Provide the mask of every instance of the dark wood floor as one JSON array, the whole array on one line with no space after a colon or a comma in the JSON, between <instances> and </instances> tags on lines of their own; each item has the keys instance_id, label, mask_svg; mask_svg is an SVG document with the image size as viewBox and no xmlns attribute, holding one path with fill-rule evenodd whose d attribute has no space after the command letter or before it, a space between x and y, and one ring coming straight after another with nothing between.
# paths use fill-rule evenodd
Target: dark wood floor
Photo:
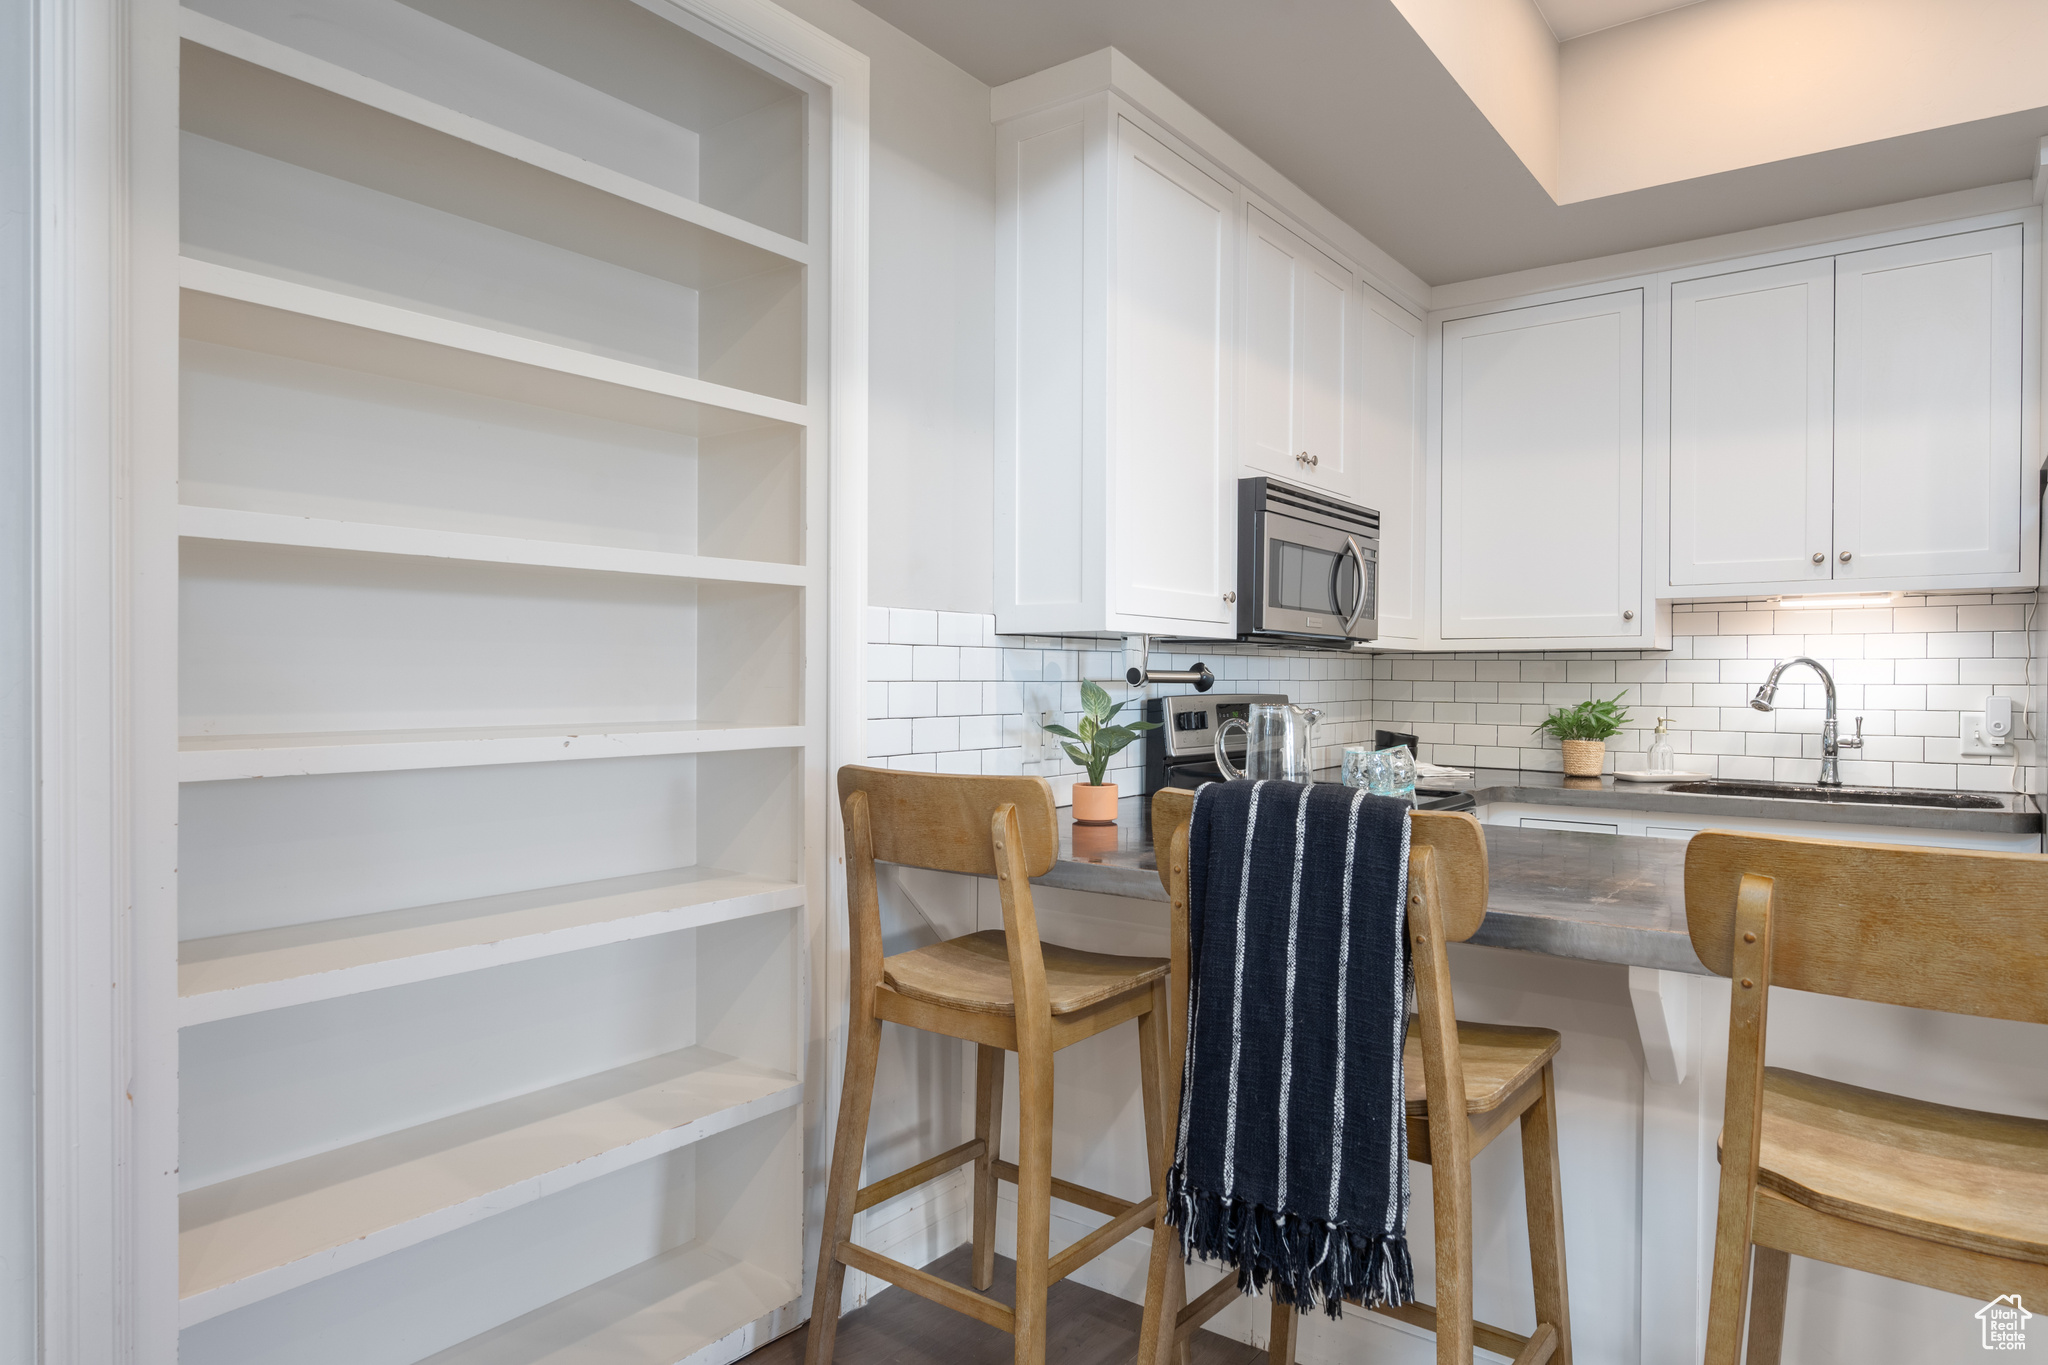
<instances>
[{"instance_id":1,"label":"dark wood floor","mask_svg":"<svg viewBox=\"0 0 2048 1365\"><path fill-rule=\"evenodd\" d=\"M932 1303L898 1287L889 1287L839 1322L833 1365L1007 1365L1012 1359L1012 1339L1007 1333ZM1047 1365L1128 1365L1135 1358L1141 1321L1141 1306L1068 1280L1054 1285L1049 1293ZM1192 1342L1193 1365L1253 1365L1264 1352L1204 1330ZM747 1356L741 1365L801 1365L808 1334L806 1326ZM963 1285L969 1284L969 1247L963 1246L926 1266L931 1273ZM1007 1303L1014 1297L1014 1263L998 1256L993 1296Z\"/></svg>"}]
</instances>

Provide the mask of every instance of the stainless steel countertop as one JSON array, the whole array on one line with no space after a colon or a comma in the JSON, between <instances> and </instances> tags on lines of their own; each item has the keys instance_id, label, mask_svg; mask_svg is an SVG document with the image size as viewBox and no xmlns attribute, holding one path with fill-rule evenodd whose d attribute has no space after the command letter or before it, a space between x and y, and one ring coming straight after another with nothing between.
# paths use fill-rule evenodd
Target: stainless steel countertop
<instances>
[{"instance_id":1,"label":"stainless steel countertop","mask_svg":"<svg viewBox=\"0 0 2048 1365\"><path fill-rule=\"evenodd\" d=\"M1430 780L1427 786L1470 791L1481 805L1512 802L1567 807L1646 810L1713 817L1796 820L1817 824L1853 824L2005 834L2039 833L2044 819L2035 798L2025 794L1976 793L1999 801L1995 810L1966 810L1672 792L1664 783L1621 782L1611 777L1568 778L1559 773L1477 768L1470 779Z\"/></svg>"},{"instance_id":2,"label":"stainless steel countertop","mask_svg":"<svg viewBox=\"0 0 2048 1365\"><path fill-rule=\"evenodd\" d=\"M1471 942L1577 959L1707 974L1689 944L1683 907L1684 842L1630 836L1486 826L1490 873L1488 915ZM2024 832L2039 830L2042 818L2029 797L2018 797L2006 811L1976 812L1864 806L1845 808L1803 801L1669 794L1656 784L1617 784L1611 779L1573 779L1588 785L1567 788L1562 775L1482 769L1466 785L1482 803L1510 801L1797 819L1822 823L1851 821L1916 827ZM1164 902L1150 831L1149 796L1131 796L1119 801L1119 823L1113 827L1076 827L1067 808L1059 810L1061 843L1058 861L1040 885ZM1962 825L1947 822L1960 816L2007 823Z\"/></svg>"}]
</instances>

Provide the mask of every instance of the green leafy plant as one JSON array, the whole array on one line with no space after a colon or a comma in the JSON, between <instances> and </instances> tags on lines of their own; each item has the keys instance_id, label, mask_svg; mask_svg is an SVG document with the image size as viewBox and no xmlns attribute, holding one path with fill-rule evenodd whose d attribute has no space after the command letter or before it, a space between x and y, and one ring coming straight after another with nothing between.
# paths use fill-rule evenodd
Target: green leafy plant
<instances>
[{"instance_id":1,"label":"green leafy plant","mask_svg":"<svg viewBox=\"0 0 2048 1365\"><path fill-rule=\"evenodd\" d=\"M1561 741L1572 740L1603 741L1621 732L1628 710L1619 704L1624 693L1618 693L1615 698L1607 700L1589 700L1573 706L1555 710L1535 728Z\"/></svg>"},{"instance_id":2,"label":"green leafy plant","mask_svg":"<svg viewBox=\"0 0 2048 1365\"><path fill-rule=\"evenodd\" d=\"M1062 748L1071 760L1087 770L1089 785L1101 786L1109 759L1128 745L1144 731L1159 728L1158 723L1139 721L1116 725L1111 723L1127 703L1113 703L1107 692L1094 681L1082 681L1083 716L1078 723L1078 731L1058 724L1050 724L1042 727L1048 732L1063 738Z\"/></svg>"}]
</instances>

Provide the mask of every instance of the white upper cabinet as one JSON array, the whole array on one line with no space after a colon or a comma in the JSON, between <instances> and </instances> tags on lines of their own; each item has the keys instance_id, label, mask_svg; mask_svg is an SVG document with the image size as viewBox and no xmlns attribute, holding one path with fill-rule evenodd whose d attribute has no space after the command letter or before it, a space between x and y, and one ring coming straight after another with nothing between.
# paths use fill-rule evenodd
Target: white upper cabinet
<instances>
[{"instance_id":1,"label":"white upper cabinet","mask_svg":"<svg viewBox=\"0 0 2048 1365\"><path fill-rule=\"evenodd\" d=\"M1935 586L1947 576L2008 574L2020 570L2023 489L2021 226L2011 225L1840 256L1836 272L1835 579L1854 582L1911 579Z\"/></svg>"},{"instance_id":2,"label":"white upper cabinet","mask_svg":"<svg viewBox=\"0 0 2048 1365\"><path fill-rule=\"evenodd\" d=\"M1426 373L1422 321L1369 286L1359 286L1359 384L1354 416L1357 471L1353 491L1358 501L1380 513L1378 639L1414 641L1423 633L1424 520L1427 515L1423 408Z\"/></svg>"},{"instance_id":3,"label":"white upper cabinet","mask_svg":"<svg viewBox=\"0 0 2048 1365\"><path fill-rule=\"evenodd\" d=\"M1675 281L1670 286L1669 495L1669 585L1673 596L2030 586L2034 568L2027 542L2033 515L2025 432L2023 227L2012 224L1805 261Z\"/></svg>"},{"instance_id":4,"label":"white upper cabinet","mask_svg":"<svg viewBox=\"0 0 2048 1365\"><path fill-rule=\"evenodd\" d=\"M1445 643L1490 640L1553 644L1565 641L1641 639L1648 614L1642 591L1642 293L1625 291L1450 320L1442 325L1441 573L1440 636Z\"/></svg>"},{"instance_id":5,"label":"white upper cabinet","mask_svg":"<svg viewBox=\"0 0 2048 1365\"><path fill-rule=\"evenodd\" d=\"M1757 584L1830 579L1833 533L1833 259L1821 259L1677 282L1670 289L1670 569L1673 586Z\"/></svg>"},{"instance_id":6,"label":"white upper cabinet","mask_svg":"<svg viewBox=\"0 0 2048 1365\"><path fill-rule=\"evenodd\" d=\"M1247 206L1242 280L1243 322L1239 352L1239 454L1244 474L1264 473L1349 493L1347 376L1353 294L1353 272L1283 225L1256 202Z\"/></svg>"},{"instance_id":7,"label":"white upper cabinet","mask_svg":"<svg viewBox=\"0 0 2048 1365\"><path fill-rule=\"evenodd\" d=\"M1235 561L1228 542L1235 509L1228 502L1228 387L1232 373L1230 265L1236 192L1129 121L1116 120L1112 323L1115 357L1108 399L1111 408L1110 459L1114 486L1113 567L1108 606L1116 619L1150 618L1172 623L1226 624L1234 614L1225 597Z\"/></svg>"},{"instance_id":8,"label":"white upper cabinet","mask_svg":"<svg viewBox=\"0 0 2048 1365\"><path fill-rule=\"evenodd\" d=\"M1234 631L1236 346L1240 205L1238 190L1106 93L1005 122L999 131L999 290L1008 310L998 408L995 492L995 605L999 628L1008 633L1157 633L1226 636Z\"/></svg>"}]
</instances>

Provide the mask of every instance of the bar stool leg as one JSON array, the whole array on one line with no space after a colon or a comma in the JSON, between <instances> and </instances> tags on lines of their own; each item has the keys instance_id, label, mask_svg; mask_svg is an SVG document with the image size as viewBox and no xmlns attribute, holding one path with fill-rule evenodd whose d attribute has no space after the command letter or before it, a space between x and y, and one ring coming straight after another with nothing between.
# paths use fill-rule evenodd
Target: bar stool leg
<instances>
[{"instance_id":1,"label":"bar stool leg","mask_svg":"<svg viewBox=\"0 0 2048 1365\"><path fill-rule=\"evenodd\" d=\"M1002 1049L980 1044L977 1049L976 1137L984 1144L983 1155L975 1162L973 1196L973 1246L972 1287L986 1292L993 1284L997 1211L997 1180L993 1164L998 1160L1006 1052Z\"/></svg>"},{"instance_id":2,"label":"bar stool leg","mask_svg":"<svg viewBox=\"0 0 2048 1365\"><path fill-rule=\"evenodd\" d=\"M1753 1262L1746 1365L1779 1365L1786 1308L1790 1257L1786 1251L1758 1245L1753 1248Z\"/></svg>"},{"instance_id":3,"label":"bar stool leg","mask_svg":"<svg viewBox=\"0 0 2048 1365\"><path fill-rule=\"evenodd\" d=\"M825 1203L819 1270L816 1280L805 1355L806 1365L830 1365L841 1301L844 1266L836 1253L850 1237L862 1165L878 1055L881 1021L874 1016L865 998L856 998L851 1012L846 1067Z\"/></svg>"},{"instance_id":4,"label":"bar stool leg","mask_svg":"<svg viewBox=\"0 0 2048 1365\"><path fill-rule=\"evenodd\" d=\"M1172 1070L1169 1054L1168 995L1164 981L1154 985L1150 1010L1139 1018L1142 1099L1153 1196L1159 1201L1152 1229L1152 1244L1139 1349L1139 1365L1172 1365L1175 1323L1185 1298L1185 1276L1172 1273L1181 1269L1176 1236L1166 1222L1165 1177L1173 1155L1174 1116L1178 1097L1167 1097L1167 1079Z\"/></svg>"},{"instance_id":5,"label":"bar stool leg","mask_svg":"<svg viewBox=\"0 0 2048 1365\"><path fill-rule=\"evenodd\" d=\"M1549 1323L1557 1333L1557 1344L1551 1359L1554 1365L1571 1365L1572 1347L1570 1333L1555 1088L1552 1066L1546 1062L1541 1073L1542 1096L1522 1114L1520 1121L1528 1232L1534 1283L1535 1317L1539 1324Z\"/></svg>"},{"instance_id":6,"label":"bar stool leg","mask_svg":"<svg viewBox=\"0 0 2048 1365\"><path fill-rule=\"evenodd\" d=\"M1269 1365L1293 1365L1296 1347L1296 1336L1300 1315L1295 1308L1275 1302L1271 1309L1268 1357Z\"/></svg>"},{"instance_id":7,"label":"bar stool leg","mask_svg":"<svg viewBox=\"0 0 2048 1365\"><path fill-rule=\"evenodd\" d=\"M1017 1234L1014 1362L1018 1365L1044 1365L1046 1354L1051 1178L1050 1174L1053 1103L1053 1069L1048 1018L1029 1022L1019 1017L1019 1079L1018 1226ZM1036 1032L1039 1038L1029 1039L1027 1033Z\"/></svg>"},{"instance_id":8,"label":"bar stool leg","mask_svg":"<svg viewBox=\"0 0 2048 1365\"><path fill-rule=\"evenodd\" d=\"M1470 1163L1460 1144L1456 1159L1447 1161L1436 1155L1437 1126L1432 1122L1432 1187L1435 1236L1436 1358L1438 1365L1473 1365L1475 1341L1473 1329L1473 1271L1474 1259ZM1460 1125L1467 1121L1461 1112L1453 1120Z\"/></svg>"}]
</instances>

